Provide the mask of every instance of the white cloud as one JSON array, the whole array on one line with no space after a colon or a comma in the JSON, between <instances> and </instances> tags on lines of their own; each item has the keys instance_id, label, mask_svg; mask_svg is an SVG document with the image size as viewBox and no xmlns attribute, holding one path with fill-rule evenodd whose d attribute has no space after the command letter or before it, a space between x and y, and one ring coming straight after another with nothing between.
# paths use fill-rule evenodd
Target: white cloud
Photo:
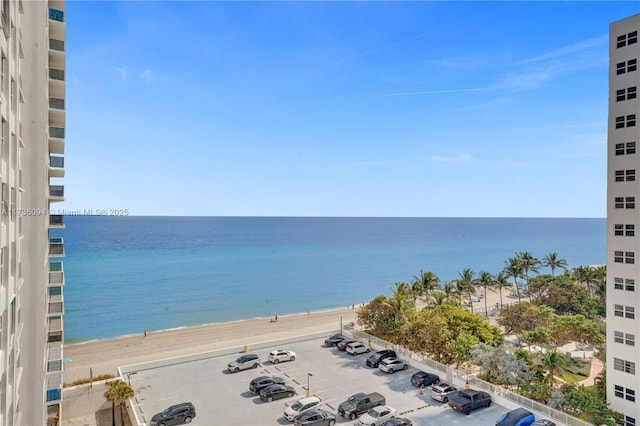
<instances>
[{"instance_id":1,"label":"white cloud","mask_svg":"<svg viewBox=\"0 0 640 426\"><path fill-rule=\"evenodd\" d=\"M153 72L149 69L145 69L140 73L140 77L148 82L149 82L152 80L153 76Z\"/></svg>"},{"instance_id":2,"label":"white cloud","mask_svg":"<svg viewBox=\"0 0 640 426\"><path fill-rule=\"evenodd\" d=\"M603 34L605 35L585 40L557 49L551 51L537 56L525 59L517 63L519 65L543 61L569 55L609 43L608 42L608 34Z\"/></svg>"},{"instance_id":3,"label":"white cloud","mask_svg":"<svg viewBox=\"0 0 640 426\"><path fill-rule=\"evenodd\" d=\"M127 72L125 68L121 67L117 68L116 69L116 70L119 74L121 76L122 80L127 80Z\"/></svg>"}]
</instances>

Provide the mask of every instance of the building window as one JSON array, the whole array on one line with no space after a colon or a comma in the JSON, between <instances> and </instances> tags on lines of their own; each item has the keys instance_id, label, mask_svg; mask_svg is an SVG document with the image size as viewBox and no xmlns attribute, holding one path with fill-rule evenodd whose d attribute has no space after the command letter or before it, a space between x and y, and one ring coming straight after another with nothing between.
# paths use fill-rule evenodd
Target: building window
<instances>
[{"instance_id":1,"label":"building window","mask_svg":"<svg viewBox=\"0 0 640 426\"><path fill-rule=\"evenodd\" d=\"M636 422L635 418L633 418L629 416L625 416L625 425L623 426L636 426Z\"/></svg>"},{"instance_id":2,"label":"building window","mask_svg":"<svg viewBox=\"0 0 640 426\"><path fill-rule=\"evenodd\" d=\"M624 290L632 292L636 291L635 290L635 281L632 279L625 279L617 277L615 277L614 280L614 288L617 290Z\"/></svg>"},{"instance_id":3,"label":"building window","mask_svg":"<svg viewBox=\"0 0 640 426\"><path fill-rule=\"evenodd\" d=\"M628 114L630 115L616 117L616 122L615 126L617 130L618 129L628 127L635 127L636 125L636 115L634 114Z\"/></svg>"},{"instance_id":4,"label":"building window","mask_svg":"<svg viewBox=\"0 0 640 426\"><path fill-rule=\"evenodd\" d=\"M625 306L625 318L630 319L634 319L635 317L635 308L630 306Z\"/></svg>"},{"instance_id":5,"label":"building window","mask_svg":"<svg viewBox=\"0 0 640 426\"><path fill-rule=\"evenodd\" d=\"M618 358L614 358L614 368L615 370L624 372L630 374L635 375L635 363L630 361L623 360Z\"/></svg>"},{"instance_id":6,"label":"building window","mask_svg":"<svg viewBox=\"0 0 640 426\"><path fill-rule=\"evenodd\" d=\"M614 288L617 290L623 290L624 288L623 279L621 278L616 278L618 277L614 278Z\"/></svg>"},{"instance_id":7,"label":"building window","mask_svg":"<svg viewBox=\"0 0 640 426\"><path fill-rule=\"evenodd\" d=\"M624 252L622 251L614 251L614 263L623 263L624 261Z\"/></svg>"},{"instance_id":8,"label":"building window","mask_svg":"<svg viewBox=\"0 0 640 426\"><path fill-rule=\"evenodd\" d=\"M631 59L625 62L624 61L616 64L616 74L619 75L635 71L637 70L637 59Z\"/></svg>"},{"instance_id":9,"label":"building window","mask_svg":"<svg viewBox=\"0 0 640 426\"><path fill-rule=\"evenodd\" d=\"M635 154L636 152L636 142L628 142L624 143L619 143L615 144L615 154L616 156L621 155L626 155Z\"/></svg>"},{"instance_id":10,"label":"building window","mask_svg":"<svg viewBox=\"0 0 640 426\"><path fill-rule=\"evenodd\" d=\"M623 182L625 181L630 182L635 181L635 169L628 169L626 170L616 170L615 173L615 182Z\"/></svg>"},{"instance_id":11,"label":"building window","mask_svg":"<svg viewBox=\"0 0 640 426\"><path fill-rule=\"evenodd\" d=\"M634 252L628 251L626 251L625 254L625 262L623 263L630 264L634 264L635 262L635 256Z\"/></svg>"},{"instance_id":12,"label":"building window","mask_svg":"<svg viewBox=\"0 0 640 426\"><path fill-rule=\"evenodd\" d=\"M635 346L635 338L634 334L624 333L620 331L615 331L614 334L614 339L615 343L625 344L629 346Z\"/></svg>"},{"instance_id":13,"label":"building window","mask_svg":"<svg viewBox=\"0 0 640 426\"><path fill-rule=\"evenodd\" d=\"M634 31L627 34L624 34L617 37L617 42L616 47L619 48L623 47L627 45L631 45L637 43L637 31Z\"/></svg>"},{"instance_id":14,"label":"building window","mask_svg":"<svg viewBox=\"0 0 640 426\"><path fill-rule=\"evenodd\" d=\"M616 91L616 102L619 102L627 100L636 99L637 97L637 88L638 87L634 86L626 89L620 89Z\"/></svg>"},{"instance_id":15,"label":"building window","mask_svg":"<svg viewBox=\"0 0 640 426\"><path fill-rule=\"evenodd\" d=\"M614 235L617 236L631 236L631 237L635 236L635 225L633 224L615 224L614 227Z\"/></svg>"},{"instance_id":16,"label":"building window","mask_svg":"<svg viewBox=\"0 0 640 426\"><path fill-rule=\"evenodd\" d=\"M635 197L615 197L615 208L635 209Z\"/></svg>"},{"instance_id":17,"label":"building window","mask_svg":"<svg viewBox=\"0 0 640 426\"><path fill-rule=\"evenodd\" d=\"M625 399L632 402L635 402L635 391L631 389L618 385L614 385L614 395L617 397Z\"/></svg>"}]
</instances>

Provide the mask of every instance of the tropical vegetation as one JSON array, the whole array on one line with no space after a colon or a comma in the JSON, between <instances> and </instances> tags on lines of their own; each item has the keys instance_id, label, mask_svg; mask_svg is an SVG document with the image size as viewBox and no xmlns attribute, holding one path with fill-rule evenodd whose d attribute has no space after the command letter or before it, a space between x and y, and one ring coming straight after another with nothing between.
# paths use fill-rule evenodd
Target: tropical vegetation
<instances>
[{"instance_id":1,"label":"tropical vegetation","mask_svg":"<svg viewBox=\"0 0 640 426\"><path fill-rule=\"evenodd\" d=\"M591 346L603 354L605 337L601 320L605 313L606 293L606 268L602 266L580 266L573 269L556 253L549 253L540 260L528 252L519 252L505 261L502 269L495 274L463 268L454 280L442 283L433 273L421 270L410 283L398 282L391 289L391 296L378 295L358 311L358 323L373 335L443 363L472 369L478 377L595 424L614 425L621 416L607 407L603 373L598 379L596 386L587 388L578 383L590 373L590 364L558 352L556 348L572 341ZM484 296L484 311L474 313L471 301L478 292ZM487 306L487 291L499 292L500 302L495 306ZM517 298L518 302L504 305L503 294L504 289L511 289L510 295ZM507 335L514 335L518 344L510 346L504 342ZM499 329L486 320L493 314Z\"/></svg>"}]
</instances>

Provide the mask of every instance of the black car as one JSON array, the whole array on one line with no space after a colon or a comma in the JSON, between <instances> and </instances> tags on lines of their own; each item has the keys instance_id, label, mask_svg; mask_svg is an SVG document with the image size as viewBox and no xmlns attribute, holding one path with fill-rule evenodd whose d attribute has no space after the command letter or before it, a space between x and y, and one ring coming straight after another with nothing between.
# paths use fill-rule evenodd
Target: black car
<instances>
[{"instance_id":1,"label":"black car","mask_svg":"<svg viewBox=\"0 0 640 426\"><path fill-rule=\"evenodd\" d=\"M397 417L387 420L384 424L383 422L382 426L412 426L413 424L410 419Z\"/></svg>"},{"instance_id":2,"label":"black car","mask_svg":"<svg viewBox=\"0 0 640 426\"><path fill-rule=\"evenodd\" d=\"M160 413L154 415L150 422L150 426L167 426L185 423L190 423L192 419L196 417L196 411L194 405L190 402L186 402L184 403L176 404L169 407Z\"/></svg>"},{"instance_id":3,"label":"black car","mask_svg":"<svg viewBox=\"0 0 640 426\"><path fill-rule=\"evenodd\" d=\"M541 420L537 420L529 426L556 426L556 425L553 421L545 419L539 419Z\"/></svg>"},{"instance_id":4,"label":"black car","mask_svg":"<svg viewBox=\"0 0 640 426\"><path fill-rule=\"evenodd\" d=\"M318 409L314 409L306 411L300 414L294 418L294 426L333 426L336 422L336 416L333 414L324 410Z\"/></svg>"},{"instance_id":5,"label":"black car","mask_svg":"<svg viewBox=\"0 0 640 426\"><path fill-rule=\"evenodd\" d=\"M439 376L429 373L423 371L419 371L413 374L411 378L411 382L414 386L421 387L432 386L430 385L439 384L440 380Z\"/></svg>"},{"instance_id":6,"label":"black car","mask_svg":"<svg viewBox=\"0 0 640 426\"><path fill-rule=\"evenodd\" d=\"M370 367L377 368L382 360L388 358L395 358L398 356L394 350L385 349L377 352L371 355L366 361L366 365Z\"/></svg>"},{"instance_id":7,"label":"black car","mask_svg":"<svg viewBox=\"0 0 640 426\"><path fill-rule=\"evenodd\" d=\"M291 386L286 385L282 384L274 384L265 388L260 391L260 398L264 401L270 402L276 399L291 397L296 394L295 389Z\"/></svg>"},{"instance_id":8,"label":"black car","mask_svg":"<svg viewBox=\"0 0 640 426\"><path fill-rule=\"evenodd\" d=\"M346 338L340 334L336 334L327 338L324 342L326 346L335 346L340 342Z\"/></svg>"},{"instance_id":9,"label":"black car","mask_svg":"<svg viewBox=\"0 0 640 426\"><path fill-rule=\"evenodd\" d=\"M276 384L285 384L285 379L280 377L272 376L261 376L254 379L250 382L249 389L252 393L259 394L261 390L271 385Z\"/></svg>"}]
</instances>

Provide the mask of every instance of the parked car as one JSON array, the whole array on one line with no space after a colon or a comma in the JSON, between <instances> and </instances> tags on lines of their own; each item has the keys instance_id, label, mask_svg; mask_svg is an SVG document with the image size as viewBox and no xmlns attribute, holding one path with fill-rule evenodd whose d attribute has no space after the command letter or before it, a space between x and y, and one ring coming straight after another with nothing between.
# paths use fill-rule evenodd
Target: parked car
<instances>
[{"instance_id":1,"label":"parked car","mask_svg":"<svg viewBox=\"0 0 640 426\"><path fill-rule=\"evenodd\" d=\"M251 368L257 368L260 364L260 360L258 355L252 354L246 354L241 356L234 361L228 364L228 370L235 373L241 370L245 370Z\"/></svg>"},{"instance_id":2,"label":"parked car","mask_svg":"<svg viewBox=\"0 0 640 426\"><path fill-rule=\"evenodd\" d=\"M295 389L291 386L286 385L282 384L273 384L265 388L260 391L260 397L263 401L270 402L277 399L283 399L281 398L291 397L296 394Z\"/></svg>"},{"instance_id":3,"label":"parked car","mask_svg":"<svg viewBox=\"0 0 640 426\"><path fill-rule=\"evenodd\" d=\"M360 416L356 422L356 425L361 426L380 426L386 421L394 417L397 412L394 408L387 406L382 405L372 408L366 413Z\"/></svg>"},{"instance_id":4,"label":"parked car","mask_svg":"<svg viewBox=\"0 0 640 426\"><path fill-rule=\"evenodd\" d=\"M429 373L423 371L419 371L414 373L411 378L411 382L414 386L421 387L432 386L430 385L439 384L440 380L439 376Z\"/></svg>"},{"instance_id":5,"label":"parked car","mask_svg":"<svg viewBox=\"0 0 640 426\"><path fill-rule=\"evenodd\" d=\"M185 423L190 423L192 419L196 417L196 411L194 405L190 402L185 402L183 403L176 404L169 407L160 413L155 414L151 419L150 426L167 426Z\"/></svg>"},{"instance_id":6,"label":"parked car","mask_svg":"<svg viewBox=\"0 0 640 426\"><path fill-rule=\"evenodd\" d=\"M276 384L285 384L285 379L280 377L272 376L261 376L254 379L250 382L249 389L252 393L259 394L261 390L271 385Z\"/></svg>"},{"instance_id":7,"label":"parked car","mask_svg":"<svg viewBox=\"0 0 640 426\"><path fill-rule=\"evenodd\" d=\"M489 407L492 401L490 396L487 392L468 389L470 390L462 390L450 395L448 404L455 410L462 412L466 415L470 415L471 411L481 407Z\"/></svg>"},{"instance_id":8,"label":"parked car","mask_svg":"<svg viewBox=\"0 0 640 426\"><path fill-rule=\"evenodd\" d=\"M413 425L412 421L406 418L395 417L386 421L382 426L413 426Z\"/></svg>"},{"instance_id":9,"label":"parked car","mask_svg":"<svg viewBox=\"0 0 640 426\"><path fill-rule=\"evenodd\" d=\"M339 404L338 409L338 414L345 418L352 420L356 419L360 415L368 412L371 408L381 406L386 404L386 400L384 396L377 392L374 392L367 394L361 392L352 395L345 401Z\"/></svg>"},{"instance_id":10,"label":"parked car","mask_svg":"<svg viewBox=\"0 0 640 426\"><path fill-rule=\"evenodd\" d=\"M378 368L382 371L391 374L399 370L408 370L408 364L404 361L397 358L387 358L380 362Z\"/></svg>"},{"instance_id":11,"label":"parked car","mask_svg":"<svg viewBox=\"0 0 640 426\"><path fill-rule=\"evenodd\" d=\"M363 353L368 353L370 352L370 348L368 346L361 342L353 342L349 344L348 344L346 348L346 352L351 354L355 356L356 355Z\"/></svg>"},{"instance_id":12,"label":"parked car","mask_svg":"<svg viewBox=\"0 0 640 426\"><path fill-rule=\"evenodd\" d=\"M440 383L433 387L430 393L431 398L440 402L447 403L450 395L454 394L458 392L457 388L447 383Z\"/></svg>"},{"instance_id":13,"label":"parked car","mask_svg":"<svg viewBox=\"0 0 640 426\"><path fill-rule=\"evenodd\" d=\"M294 421L294 418L300 414L310 409L317 407L321 402L320 398L314 396L309 397L300 399L286 408L284 412L284 417L289 421Z\"/></svg>"},{"instance_id":14,"label":"parked car","mask_svg":"<svg viewBox=\"0 0 640 426\"><path fill-rule=\"evenodd\" d=\"M338 344L340 342L345 339L345 337L339 334L335 334L335 335L328 337L324 342L326 346L334 346Z\"/></svg>"},{"instance_id":15,"label":"parked car","mask_svg":"<svg viewBox=\"0 0 640 426\"><path fill-rule=\"evenodd\" d=\"M336 416L333 414L327 411L319 409L311 409L295 417L294 422L294 426L333 426L336 422Z\"/></svg>"},{"instance_id":16,"label":"parked car","mask_svg":"<svg viewBox=\"0 0 640 426\"><path fill-rule=\"evenodd\" d=\"M540 419L535 421L530 425L532 426L556 426L556 422L555 424L553 421L545 419Z\"/></svg>"},{"instance_id":17,"label":"parked car","mask_svg":"<svg viewBox=\"0 0 640 426\"><path fill-rule=\"evenodd\" d=\"M292 351L288 350L278 349L279 350L274 350L269 353L268 357L268 361L274 364L276 364L282 361L294 361L296 357L296 353Z\"/></svg>"},{"instance_id":18,"label":"parked car","mask_svg":"<svg viewBox=\"0 0 640 426\"><path fill-rule=\"evenodd\" d=\"M534 414L530 411L524 408L517 408L506 413L501 416L496 422L495 426L530 426L535 420Z\"/></svg>"},{"instance_id":19,"label":"parked car","mask_svg":"<svg viewBox=\"0 0 640 426\"><path fill-rule=\"evenodd\" d=\"M336 345L339 350L342 351L346 351L347 346L352 343L355 343L356 341L357 340L349 339L344 339Z\"/></svg>"},{"instance_id":20,"label":"parked car","mask_svg":"<svg viewBox=\"0 0 640 426\"><path fill-rule=\"evenodd\" d=\"M366 361L366 365L373 368L378 368L380 362L384 359L389 358L393 358L397 357L395 350L386 349L377 352L371 355Z\"/></svg>"}]
</instances>

